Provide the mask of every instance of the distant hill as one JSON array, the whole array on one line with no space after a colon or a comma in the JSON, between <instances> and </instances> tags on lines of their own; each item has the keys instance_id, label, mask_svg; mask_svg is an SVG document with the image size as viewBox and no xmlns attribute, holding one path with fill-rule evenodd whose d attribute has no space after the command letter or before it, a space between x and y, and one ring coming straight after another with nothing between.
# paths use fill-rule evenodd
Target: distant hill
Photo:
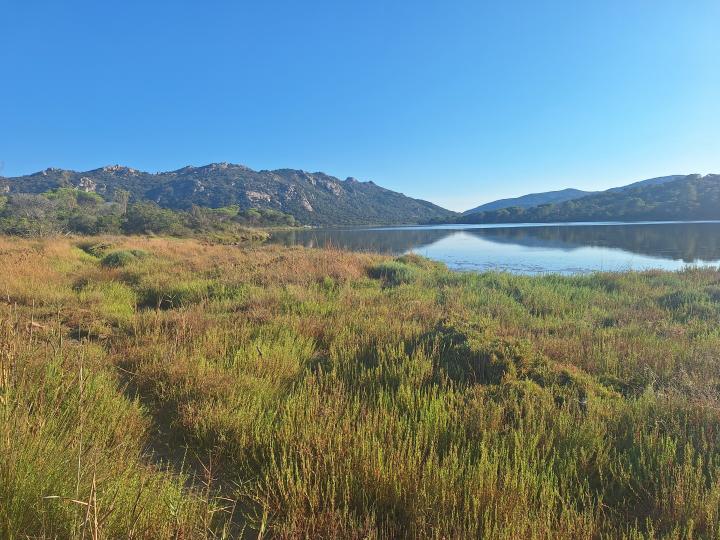
<instances>
[{"instance_id":1,"label":"distant hill","mask_svg":"<svg viewBox=\"0 0 720 540\"><path fill-rule=\"evenodd\" d=\"M463 212L463 215L471 214L484 211L490 211L513 207L528 208L544 204L557 203L580 198L593 193L571 188L561 190L530 194L518 197L497 200Z\"/></svg>"},{"instance_id":2,"label":"distant hill","mask_svg":"<svg viewBox=\"0 0 720 540\"><path fill-rule=\"evenodd\" d=\"M695 175L665 177L637 183L618 189L614 189L555 204L547 204L530 208L514 207L462 215L453 221L460 223L502 223L547 222L610 221L683 220L720 220L720 175L712 174L707 176Z\"/></svg>"},{"instance_id":3,"label":"distant hill","mask_svg":"<svg viewBox=\"0 0 720 540\"><path fill-rule=\"evenodd\" d=\"M572 188L562 189L564 190L535 193L518 197L502 199L490 202L471 209L461 213L464 215L474 214L480 212L485 212L507 208L517 207L522 208L529 208L546 204L556 204L571 200L575 200L593 194L600 193L595 191L585 191ZM626 185L608 189L607 192L616 192L648 185L657 185L683 178L686 175L671 175L662 177L654 178L643 180Z\"/></svg>"},{"instance_id":4,"label":"distant hill","mask_svg":"<svg viewBox=\"0 0 720 540\"><path fill-rule=\"evenodd\" d=\"M688 175L670 175L668 176L660 177L643 180L639 181L626 185L618 187L608 189L607 192L615 192L624 191L636 188L645 186L660 185L665 183L674 181L683 178Z\"/></svg>"},{"instance_id":5,"label":"distant hill","mask_svg":"<svg viewBox=\"0 0 720 540\"><path fill-rule=\"evenodd\" d=\"M353 178L342 180L319 172L313 173L289 169L256 171L244 166L225 163L215 163L200 167L186 167L171 172L150 173L116 165L83 172L51 168L28 176L0 179L0 192L37 194L61 187L74 187L99 194L110 201L118 190L129 191L131 201L150 200L165 208L186 209L194 205L215 208L237 204L242 209L257 208L278 210L292 215L301 223L315 225L385 224L415 223L452 218L457 214L426 201L411 198L369 182L361 182Z\"/></svg>"}]
</instances>

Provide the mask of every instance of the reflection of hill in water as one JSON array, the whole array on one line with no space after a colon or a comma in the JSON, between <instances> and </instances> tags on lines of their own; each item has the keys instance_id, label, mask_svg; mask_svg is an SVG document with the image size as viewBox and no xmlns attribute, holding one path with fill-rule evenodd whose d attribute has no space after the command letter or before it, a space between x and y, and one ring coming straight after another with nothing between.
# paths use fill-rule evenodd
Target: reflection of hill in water
<instances>
[{"instance_id":1,"label":"reflection of hill in water","mask_svg":"<svg viewBox=\"0 0 720 540\"><path fill-rule=\"evenodd\" d=\"M571 226L549 226L506 228L467 229L463 232L497 243L508 243L530 247L541 247L567 250L590 246L621 249L632 253L664 258L681 259L685 262L692 262L697 260L710 261L720 260L720 223L676 223L674 224L658 224Z\"/></svg>"},{"instance_id":2,"label":"reflection of hill in water","mask_svg":"<svg viewBox=\"0 0 720 540\"><path fill-rule=\"evenodd\" d=\"M270 242L286 245L302 245L306 247L324 247L328 246L355 251L365 251L392 254L399 254L434 243L457 232L456 230L438 229L388 229L328 230L316 229L312 230L284 231L273 233Z\"/></svg>"},{"instance_id":3,"label":"reflection of hill in water","mask_svg":"<svg viewBox=\"0 0 720 540\"><path fill-rule=\"evenodd\" d=\"M356 251L368 251L391 254L398 254L430 245L456 234L464 233L493 243L566 250L570 250L588 246L619 249L635 254L691 262L698 260L707 261L720 260L720 223L673 223L675 224L579 225L458 229L358 229L354 230L318 229L276 232L272 234L271 242L286 245L302 245L308 247L322 247L329 246Z\"/></svg>"}]
</instances>

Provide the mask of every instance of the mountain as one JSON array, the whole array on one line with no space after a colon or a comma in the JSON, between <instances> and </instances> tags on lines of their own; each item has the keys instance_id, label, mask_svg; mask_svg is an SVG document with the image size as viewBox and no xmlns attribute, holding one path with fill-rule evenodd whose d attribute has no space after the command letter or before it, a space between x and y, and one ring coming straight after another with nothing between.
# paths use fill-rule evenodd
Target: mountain
<instances>
[{"instance_id":1,"label":"mountain","mask_svg":"<svg viewBox=\"0 0 720 540\"><path fill-rule=\"evenodd\" d=\"M643 180L639 181L626 185L618 187L608 189L607 192L616 192L628 190L640 187L647 186L658 185L673 181L678 180L685 177L687 175L670 175L668 176L660 177Z\"/></svg>"},{"instance_id":2,"label":"mountain","mask_svg":"<svg viewBox=\"0 0 720 540\"><path fill-rule=\"evenodd\" d=\"M186 209L194 205L213 208L236 205L243 209L253 208L272 209L291 214L302 224L321 225L397 224L449 219L457 214L426 201L411 198L369 182L361 182L353 178L342 180L319 172L313 173L289 169L255 171L242 165L223 163L215 163L200 167L188 166L175 171L150 173L116 165L83 172L51 168L34 174L20 177L0 179L0 193L41 193L61 187L74 187L101 195L107 200L112 199L118 190L129 191L131 201L150 200L165 208Z\"/></svg>"},{"instance_id":3,"label":"mountain","mask_svg":"<svg viewBox=\"0 0 720 540\"><path fill-rule=\"evenodd\" d=\"M490 211L513 207L528 208L544 204L557 203L580 198L593 193L571 188L561 190L530 194L514 198L500 199L463 212L463 215L471 214L484 211Z\"/></svg>"},{"instance_id":4,"label":"mountain","mask_svg":"<svg viewBox=\"0 0 720 540\"><path fill-rule=\"evenodd\" d=\"M533 222L574 222L591 221L720 220L720 175L712 174L704 176L696 175L666 177L638 183L618 189L609 190L556 204L549 204L528 208L514 207L463 215L453 221L460 223L510 223Z\"/></svg>"},{"instance_id":5,"label":"mountain","mask_svg":"<svg viewBox=\"0 0 720 540\"><path fill-rule=\"evenodd\" d=\"M529 208L546 204L556 204L567 201L574 200L600 192L578 190L573 188L568 188L563 190L535 193L513 198L509 198L493 201L463 212L463 215L476 214L474 213L491 211L514 207L525 208ZM643 180L619 187L611 188L605 191L612 192L617 192L649 185L658 185L679 179L684 177L684 175L671 175L662 177L654 178Z\"/></svg>"}]
</instances>

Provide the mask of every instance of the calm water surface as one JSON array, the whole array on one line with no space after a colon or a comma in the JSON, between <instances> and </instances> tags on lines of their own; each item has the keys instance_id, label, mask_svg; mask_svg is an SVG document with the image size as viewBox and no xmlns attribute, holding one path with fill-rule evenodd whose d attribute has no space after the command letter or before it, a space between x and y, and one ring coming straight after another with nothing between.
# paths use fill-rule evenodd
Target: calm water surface
<instances>
[{"instance_id":1,"label":"calm water surface","mask_svg":"<svg viewBox=\"0 0 720 540\"><path fill-rule=\"evenodd\" d=\"M275 233L269 241L285 245L303 245L309 247L333 246L358 251L372 251L391 254L416 253L445 263L453 269L480 271L500 270L526 274L553 273L571 274L598 271L612 271L658 269L676 270L689 266L720 266L720 222L654 223L606 223L418 226L375 228L307 229Z\"/></svg>"}]
</instances>

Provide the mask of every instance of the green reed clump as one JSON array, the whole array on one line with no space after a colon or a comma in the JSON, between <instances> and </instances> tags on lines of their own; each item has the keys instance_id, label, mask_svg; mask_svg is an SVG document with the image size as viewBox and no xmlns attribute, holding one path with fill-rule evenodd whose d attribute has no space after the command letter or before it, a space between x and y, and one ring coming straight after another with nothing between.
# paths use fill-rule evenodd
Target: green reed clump
<instances>
[{"instance_id":1,"label":"green reed clump","mask_svg":"<svg viewBox=\"0 0 720 540\"><path fill-rule=\"evenodd\" d=\"M103 370L104 350L89 345L65 344L55 353L47 350L43 340L4 321L0 329L0 343L3 347L1 392L0 441L0 534L3 538L114 538L119 537L162 538L205 535L216 511L215 505L185 489L185 474L172 474L153 464L144 450L149 426L138 402L127 399L119 390L112 371Z\"/></svg>"},{"instance_id":2,"label":"green reed clump","mask_svg":"<svg viewBox=\"0 0 720 540\"><path fill-rule=\"evenodd\" d=\"M400 260L394 260L380 263L372 267L369 272L370 277L377 279L381 279L387 286L395 286L412 283L418 278L418 270L416 266L407 263Z\"/></svg>"},{"instance_id":3,"label":"green reed clump","mask_svg":"<svg viewBox=\"0 0 720 540\"><path fill-rule=\"evenodd\" d=\"M147 254L142 250L134 249L132 250L121 250L113 251L103 256L101 260L101 266L108 268L119 268L127 266L139 259L144 258Z\"/></svg>"},{"instance_id":4,"label":"green reed clump","mask_svg":"<svg viewBox=\"0 0 720 540\"><path fill-rule=\"evenodd\" d=\"M111 249L113 248L113 244L109 242L82 241L77 244L77 247L92 257L101 258Z\"/></svg>"}]
</instances>

